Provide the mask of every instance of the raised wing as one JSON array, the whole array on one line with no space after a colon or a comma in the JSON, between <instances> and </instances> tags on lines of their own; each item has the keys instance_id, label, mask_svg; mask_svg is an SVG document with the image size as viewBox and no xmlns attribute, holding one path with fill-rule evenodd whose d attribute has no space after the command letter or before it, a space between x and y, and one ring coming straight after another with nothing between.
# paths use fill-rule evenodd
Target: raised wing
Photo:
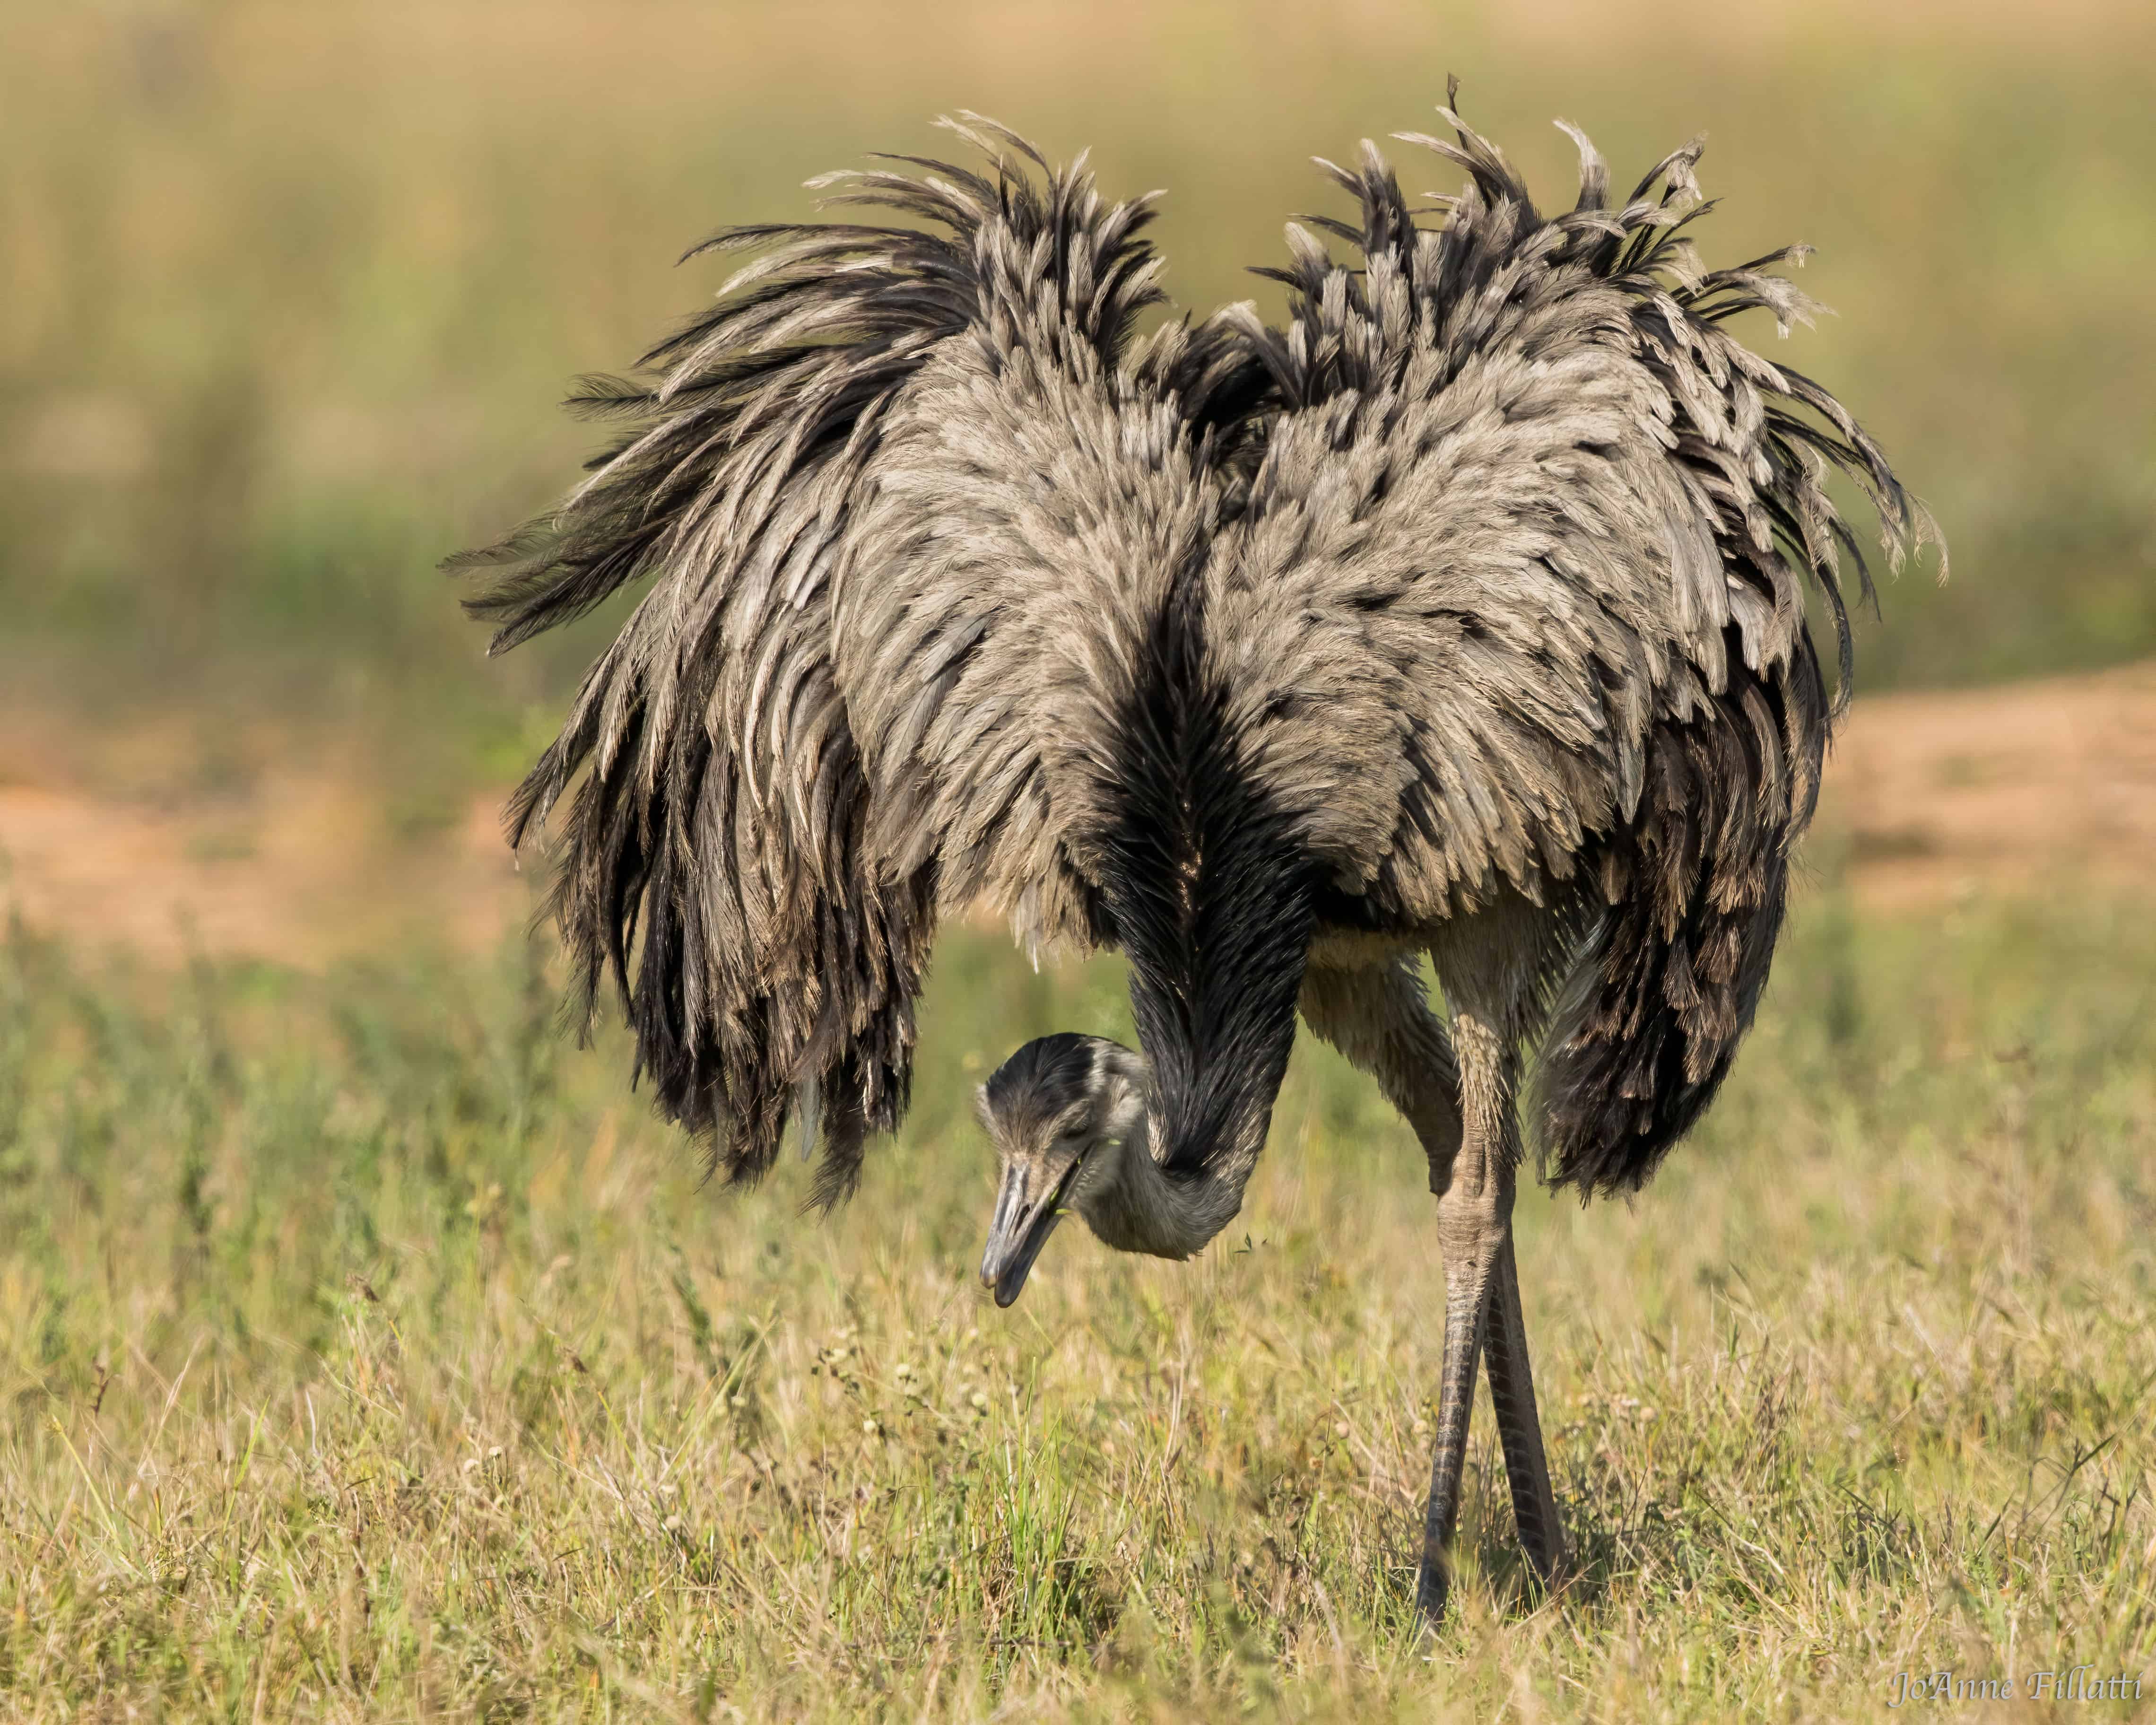
<instances>
[{"instance_id":1,"label":"raised wing","mask_svg":"<svg viewBox=\"0 0 2156 1725\"><path fill-rule=\"evenodd\" d=\"M1057 173L1014 136L972 118L955 129L992 158L988 174L906 157L920 172L837 176L839 201L889 207L910 225L789 224L726 230L706 249L762 249L724 288L716 307L644 357L649 382L597 382L573 403L634 427L554 515L471 562L498 572L471 609L498 624L497 650L567 619L638 581L650 588L588 676L562 733L520 788L508 817L513 841L539 828L573 784L552 906L582 973L587 1019L610 973L664 1111L703 1135L737 1178L769 1167L797 1097L822 1119L821 1198L842 1194L855 1178L865 1132L894 1127L906 1105L917 994L940 905L988 896L1036 937L1101 936L1096 885L1080 866L1101 782L1085 761L1086 713L1135 651L1169 571L1191 564L1218 506L1221 461L1261 373L1221 331L1172 328L1135 351L1132 320L1158 297L1147 201L1104 206L1081 162Z\"/></svg>"},{"instance_id":2,"label":"raised wing","mask_svg":"<svg viewBox=\"0 0 2156 1725\"><path fill-rule=\"evenodd\" d=\"M1360 225L1322 223L1361 249L1360 271L1332 264L1315 239L1291 228L1293 314L1284 331L1250 328L1283 397L1237 555L1217 562L1208 596L1213 650L1233 685L1256 771L1339 887L1407 927L1472 906L1507 885L1540 901L1587 886L1605 906L1543 1063L1538 1124L1557 1178L1590 1191L1636 1184L1706 1103L1751 1018L1779 921L1790 847L1812 811L1831 708L1804 617L1806 576L1833 610L1845 697L1851 652L1836 552L1864 560L1824 488L1830 468L1851 475L1877 508L1893 557L1931 531L1876 448L1825 389L1748 352L1724 327L1732 314L1763 306L1786 329L1809 304L1770 269L1794 251L1708 273L1681 232L1704 209L1692 178L1697 144L1666 158L1620 208L1609 205L1606 169L1584 138L1578 206L1544 221L1501 154L1445 110L1460 141L1414 139L1468 170L1471 184L1424 225L1372 146L1357 171L1330 170L1362 203Z\"/></svg>"}]
</instances>

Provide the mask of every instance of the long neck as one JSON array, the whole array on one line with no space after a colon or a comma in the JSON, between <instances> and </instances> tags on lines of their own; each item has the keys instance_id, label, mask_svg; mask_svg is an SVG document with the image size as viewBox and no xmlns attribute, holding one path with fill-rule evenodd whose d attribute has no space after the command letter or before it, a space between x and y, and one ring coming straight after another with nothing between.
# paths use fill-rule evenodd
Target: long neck
<instances>
[{"instance_id":1,"label":"long neck","mask_svg":"<svg viewBox=\"0 0 2156 1725\"><path fill-rule=\"evenodd\" d=\"M1094 1234L1113 1250L1175 1259L1187 1258L1201 1249L1235 1218L1255 1163L1255 1156L1220 1157L1213 1165L1184 1174L1170 1173L1157 1161L1142 1092L1134 1086L1116 1125L1116 1143L1096 1150L1098 1174L1081 1180L1073 1204ZM1127 1055L1141 1081L1144 1076L1142 1057Z\"/></svg>"},{"instance_id":2,"label":"long neck","mask_svg":"<svg viewBox=\"0 0 2156 1725\"><path fill-rule=\"evenodd\" d=\"M1256 1163L1255 1154L1224 1156L1210 1165L1185 1174L1169 1174L1147 1150L1142 1139L1127 1147L1119 1187L1127 1199L1133 1238L1123 1249L1178 1259L1191 1256L1228 1226L1240 1209L1244 1192Z\"/></svg>"},{"instance_id":3,"label":"long neck","mask_svg":"<svg viewBox=\"0 0 2156 1725\"><path fill-rule=\"evenodd\" d=\"M1130 964L1131 1003L1147 1069L1142 1087L1147 1131L1130 1138L1125 1178L1144 1249L1186 1255L1232 1219L1263 1143L1294 1037L1296 1007L1314 918L1310 875L1293 825L1250 773L1231 726L1224 679L1207 656L1201 570L1185 570L1162 613L1115 728L1114 820L1097 849L1101 898Z\"/></svg>"}]
</instances>

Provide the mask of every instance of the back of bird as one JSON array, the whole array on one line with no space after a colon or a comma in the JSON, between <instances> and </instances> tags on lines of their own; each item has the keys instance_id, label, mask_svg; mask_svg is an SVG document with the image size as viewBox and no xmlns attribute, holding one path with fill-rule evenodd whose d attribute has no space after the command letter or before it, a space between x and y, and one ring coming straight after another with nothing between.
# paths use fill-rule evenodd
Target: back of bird
<instances>
[{"instance_id":1,"label":"back of bird","mask_svg":"<svg viewBox=\"0 0 2156 1725\"><path fill-rule=\"evenodd\" d=\"M1258 778L1274 792L1333 886L1380 924L1409 928L1472 911L1506 889L1586 911L1542 1059L1532 1119L1554 1178L1589 1193L1636 1186L1711 1098L1753 1016L1780 925L1793 850L1813 811L1825 747L1851 670L1841 557L1868 591L1861 552L1823 488L1829 469L1848 474L1876 508L1893 557L1931 531L1876 447L1825 389L1748 350L1724 326L1735 312L1764 308L1786 332L1810 307L1773 267L1802 256L1794 248L1730 270L1706 270L1685 231L1707 208L1693 182L1696 143L1661 162L1621 205L1586 140L1577 207L1546 221L1501 155L1446 110L1459 140L1412 139L1467 170L1468 187L1431 212L1414 210L1372 146L1355 170L1330 170L1361 203L1360 222L1322 223L1360 250L1360 270L1333 263L1313 236L1291 228L1292 316L1283 331L1248 326L1281 400L1233 556L1217 560L1207 597L1212 643ZM1808 583L1832 614L1840 670L1830 698L1804 618Z\"/></svg>"}]
</instances>

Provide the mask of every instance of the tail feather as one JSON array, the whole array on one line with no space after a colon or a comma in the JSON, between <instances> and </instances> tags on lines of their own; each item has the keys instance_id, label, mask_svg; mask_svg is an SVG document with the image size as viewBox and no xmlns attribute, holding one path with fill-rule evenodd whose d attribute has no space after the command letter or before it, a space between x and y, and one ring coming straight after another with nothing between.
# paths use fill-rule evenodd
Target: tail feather
<instances>
[{"instance_id":1,"label":"tail feather","mask_svg":"<svg viewBox=\"0 0 2156 1725\"><path fill-rule=\"evenodd\" d=\"M1548 1178L1589 1195L1637 1189L1711 1103L1754 1018L1784 915L1793 847L1806 821L1827 733L1828 700L1816 660L1807 649L1785 674L1761 678L1732 650L1731 686L1688 722L1659 726L1650 741L1637 817L1603 844L1594 862L1600 896L1609 907L1578 954L1538 1061L1530 1111Z\"/></svg>"}]
</instances>

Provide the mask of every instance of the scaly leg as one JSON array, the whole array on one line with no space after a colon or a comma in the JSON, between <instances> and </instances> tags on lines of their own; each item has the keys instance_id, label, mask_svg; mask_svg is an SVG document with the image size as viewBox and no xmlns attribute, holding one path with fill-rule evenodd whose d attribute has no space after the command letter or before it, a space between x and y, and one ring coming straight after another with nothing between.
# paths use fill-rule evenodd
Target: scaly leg
<instances>
[{"instance_id":1,"label":"scaly leg","mask_svg":"<svg viewBox=\"0 0 2156 1725\"><path fill-rule=\"evenodd\" d=\"M1553 1584L1563 1570L1566 1556L1563 1532L1557 1511L1540 1430L1524 1330L1513 1246L1507 1224L1505 1241L1493 1271L1486 1338L1491 1398L1501 1437L1518 1533L1532 1565L1545 1585Z\"/></svg>"},{"instance_id":2,"label":"scaly leg","mask_svg":"<svg viewBox=\"0 0 2156 1725\"><path fill-rule=\"evenodd\" d=\"M1476 1378L1501 1260L1507 1259L1516 1162L1512 1130L1512 1056L1505 1040L1486 1021L1464 1010L1455 1013L1453 1040L1460 1069L1464 1124L1462 1147L1439 1199L1439 1228L1446 1288L1445 1345L1432 1476L1417 1583L1418 1605L1433 1622L1441 1618L1450 1589L1450 1560Z\"/></svg>"},{"instance_id":3,"label":"scaly leg","mask_svg":"<svg viewBox=\"0 0 2156 1725\"><path fill-rule=\"evenodd\" d=\"M1335 969L1314 963L1306 973L1301 1009L1311 1028L1368 1073L1416 1131L1430 1164L1430 1190L1440 1197L1448 1291L1448 1317L1440 1435L1417 1595L1433 1618L1441 1610L1446 1587L1442 1556L1452 1537L1478 1354L1461 1329L1475 1309L1472 1286L1486 1249L1479 1244L1483 1198L1468 1199L1467 1187L1486 1197L1493 1165L1502 1189L1501 1245L1486 1266L1480 1337L1489 1351L1491 1388L1522 1544L1545 1584L1561 1570L1565 1548L1538 1429L1508 1221L1517 1153L1511 1115L1511 1062L1488 1031L1464 1030L1479 1052L1475 1075L1489 1130L1484 1145L1460 1169L1458 1227L1446 1235L1445 1211L1465 1136L1460 1070L1444 1023L1431 1009L1411 960L1389 963ZM1466 1278L1459 1299L1454 1298L1455 1273ZM1448 1405L1458 1412L1450 1427L1443 1416Z\"/></svg>"}]
</instances>

